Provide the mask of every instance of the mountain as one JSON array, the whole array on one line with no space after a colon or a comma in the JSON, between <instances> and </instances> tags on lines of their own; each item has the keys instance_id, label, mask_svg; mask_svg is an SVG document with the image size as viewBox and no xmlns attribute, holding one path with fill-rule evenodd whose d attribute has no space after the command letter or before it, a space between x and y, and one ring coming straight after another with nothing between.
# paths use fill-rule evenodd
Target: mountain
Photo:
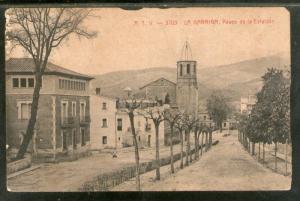
<instances>
[{"instance_id":1,"label":"mountain","mask_svg":"<svg viewBox=\"0 0 300 201\"><path fill-rule=\"evenodd\" d=\"M256 93L262 85L261 76L266 72L267 68L276 67L282 69L288 69L290 65L290 60L287 54L282 53L270 56L258 58L225 65L201 68L198 67L197 77L198 77L200 99L204 99L211 94L212 90L220 91L225 95L231 98L232 101L239 101L240 97L245 96L249 93ZM92 82L92 87L101 87L101 94L112 97L119 97L125 94L124 93L123 89L128 86L133 89L134 92L137 92L139 88L156 79L163 77L171 81L176 82L176 66L172 67L162 67L150 68L139 70L133 70L113 72L101 75L94 75L95 78Z\"/></svg>"}]
</instances>

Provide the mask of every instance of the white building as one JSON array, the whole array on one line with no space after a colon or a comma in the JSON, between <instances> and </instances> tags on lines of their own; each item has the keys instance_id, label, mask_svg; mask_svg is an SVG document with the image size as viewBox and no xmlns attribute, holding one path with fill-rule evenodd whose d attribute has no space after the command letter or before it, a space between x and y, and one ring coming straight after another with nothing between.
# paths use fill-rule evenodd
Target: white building
<instances>
[{"instance_id":1,"label":"white building","mask_svg":"<svg viewBox=\"0 0 300 201\"><path fill-rule=\"evenodd\" d=\"M243 113L250 114L253 106L256 102L256 97L253 95L249 95L247 98L241 97L240 106L240 112Z\"/></svg>"},{"instance_id":2,"label":"white building","mask_svg":"<svg viewBox=\"0 0 300 201\"><path fill-rule=\"evenodd\" d=\"M148 119L146 118L137 111L134 116L134 124L137 137L137 140L140 147L151 147L155 146L155 126L152 119ZM122 143L123 147L133 146L133 134L132 136L130 121L126 109L119 109L117 113L117 134L118 136L122 136ZM164 144L164 124L165 123L161 122L159 128L159 140L160 144Z\"/></svg>"},{"instance_id":3,"label":"white building","mask_svg":"<svg viewBox=\"0 0 300 201\"><path fill-rule=\"evenodd\" d=\"M91 95L90 99L91 105L91 109L90 113L91 117L91 128L90 126L91 134L91 149L115 148L118 148L122 147L122 141L121 136L116 132L117 126L117 120L116 116L117 110L116 103L116 99L103 96L99 95Z\"/></svg>"},{"instance_id":4,"label":"white building","mask_svg":"<svg viewBox=\"0 0 300 201\"><path fill-rule=\"evenodd\" d=\"M96 94L92 92L92 96L91 94L90 99L91 108L90 106L91 124L90 123L91 149L93 150L106 149L118 149L124 147L133 146L133 139L130 122L127 110L118 103L117 99L107 97L100 95L100 89L96 89ZM146 119L140 112L136 112L134 118L134 123L137 136L137 140L140 147L150 147L155 146L155 127L151 119ZM159 129L160 143L164 143L164 125L162 122ZM147 106L151 107L153 103L144 102Z\"/></svg>"}]
</instances>

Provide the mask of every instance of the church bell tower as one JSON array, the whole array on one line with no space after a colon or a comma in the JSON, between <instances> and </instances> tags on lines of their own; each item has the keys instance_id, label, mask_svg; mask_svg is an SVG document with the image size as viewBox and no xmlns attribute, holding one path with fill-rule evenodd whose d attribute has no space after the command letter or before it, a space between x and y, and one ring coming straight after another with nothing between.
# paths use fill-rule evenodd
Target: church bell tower
<instances>
[{"instance_id":1,"label":"church bell tower","mask_svg":"<svg viewBox=\"0 0 300 201\"><path fill-rule=\"evenodd\" d=\"M181 58L177 63L177 77L176 94L176 98L177 106L178 106L180 110L184 110L187 113L192 115L196 115L198 111L198 96L197 73L197 63L196 61L192 59L192 53L191 48L188 42L186 41L183 47L181 54Z\"/></svg>"}]
</instances>

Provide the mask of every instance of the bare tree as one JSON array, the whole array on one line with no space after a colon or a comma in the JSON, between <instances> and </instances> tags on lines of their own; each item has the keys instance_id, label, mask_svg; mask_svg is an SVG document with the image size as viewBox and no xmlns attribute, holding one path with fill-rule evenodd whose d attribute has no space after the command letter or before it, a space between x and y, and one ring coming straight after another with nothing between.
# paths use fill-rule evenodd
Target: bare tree
<instances>
[{"instance_id":1,"label":"bare tree","mask_svg":"<svg viewBox=\"0 0 300 201\"><path fill-rule=\"evenodd\" d=\"M170 155L171 173L172 173L176 172L174 170L173 153L173 143L174 129L175 125L179 118L180 118L181 114L178 110L177 108L171 108L173 109L166 110L164 117L165 121L167 121L169 124L171 132L170 135Z\"/></svg>"},{"instance_id":2,"label":"bare tree","mask_svg":"<svg viewBox=\"0 0 300 201\"><path fill-rule=\"evenodd\" d=\"M134 124L134 117L137 109L141 107L142 103L142 101L138 101L132 97L131 99L125 101L125 107L126 107L130 122L131 129L133 138L133 142L135 150L135 154L136 170L136 190L139 191L141 190L140 183L140 172L139 159L140 161L139 153L139 149L137 139L137 137Z\"/></svg>"},{"instance_id":3,"label":"bare tree","mask_svg":"<svg viewBox=\"0 0 300 201\"><path fill-rule=\"evenodd\" d=\"M165 112L163 107L161 107L155 106L157 107L149 108L145 109L142 114L145 118L152 119L155 126L155 131L156 157L155 156L156 162L156 180L160 180L160 166L159 147L159 127L161 122L164 121L164 114Z\"/></svg>"},{"instance_id":4,"label":"bare tree","mask_svg":"<svg viewBox=\"0 0 300 201\"><path fill-rule=\"evenodd\" d=\"M12 45L12 49L17 46L19 46L25 50L32 57L35 67L35 85L33 95L31 111L31 116L28 123L26 133L16 157L16 159L23 158L34 132L38 108L39 97L42 79L42 77L47 67L48 59L53 49L61 45L61 43L73 33L79 37L91 38L96 36L96 32L89 32L83 25L84 20L91 15L91 9L59 8L14 8L8 10L7 13L9 17L8 28L6 33L7 39Z\"/></svg>"},{"instance_id":5,"label":"bare tree","mask_svg":"<svg viewBox=\"0 0 300 201\"><path fill-rule=\"evenodd\" d=\"M179 119L175 122L174 127L179 131L180 137L181 148L180 161L180 168L183 169L183 147L184 143L183 132L185 131L186 127L185 123L184 122L183 116L182 112Z\"/></svg>"},{"instance_id":6,"label":"bare tree","mask_svg":"<svg viewBox=\"0 0 300 201\"><path fill-rule=\"evenodd\" d=\"M192 162L191 150L190 141L190 134L195 124L198 120L195 116L187 114L184 114L184 123L186 126L186 132L185 132L187 136L187 140L186 153L186 160L185 164L188 166L189 165L189 161ZM187 158L190 157L190 160Z\"/></svg>"}]
</instances>

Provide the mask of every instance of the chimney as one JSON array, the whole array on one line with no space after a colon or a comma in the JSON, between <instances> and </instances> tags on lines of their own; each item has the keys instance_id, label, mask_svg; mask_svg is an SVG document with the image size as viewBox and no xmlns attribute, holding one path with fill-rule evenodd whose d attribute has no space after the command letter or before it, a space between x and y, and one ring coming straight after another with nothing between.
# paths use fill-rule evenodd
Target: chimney
<instances>
[{"instance_id":1,"label":"chimney","mask_svg":"<svg viewBox=\"0 0 300 201\"><path fill-rule=\"evenodd\" d=\"M96 95L100 96L101 94L101 88L96 88Z\"/></svg>"}]
</instances>

